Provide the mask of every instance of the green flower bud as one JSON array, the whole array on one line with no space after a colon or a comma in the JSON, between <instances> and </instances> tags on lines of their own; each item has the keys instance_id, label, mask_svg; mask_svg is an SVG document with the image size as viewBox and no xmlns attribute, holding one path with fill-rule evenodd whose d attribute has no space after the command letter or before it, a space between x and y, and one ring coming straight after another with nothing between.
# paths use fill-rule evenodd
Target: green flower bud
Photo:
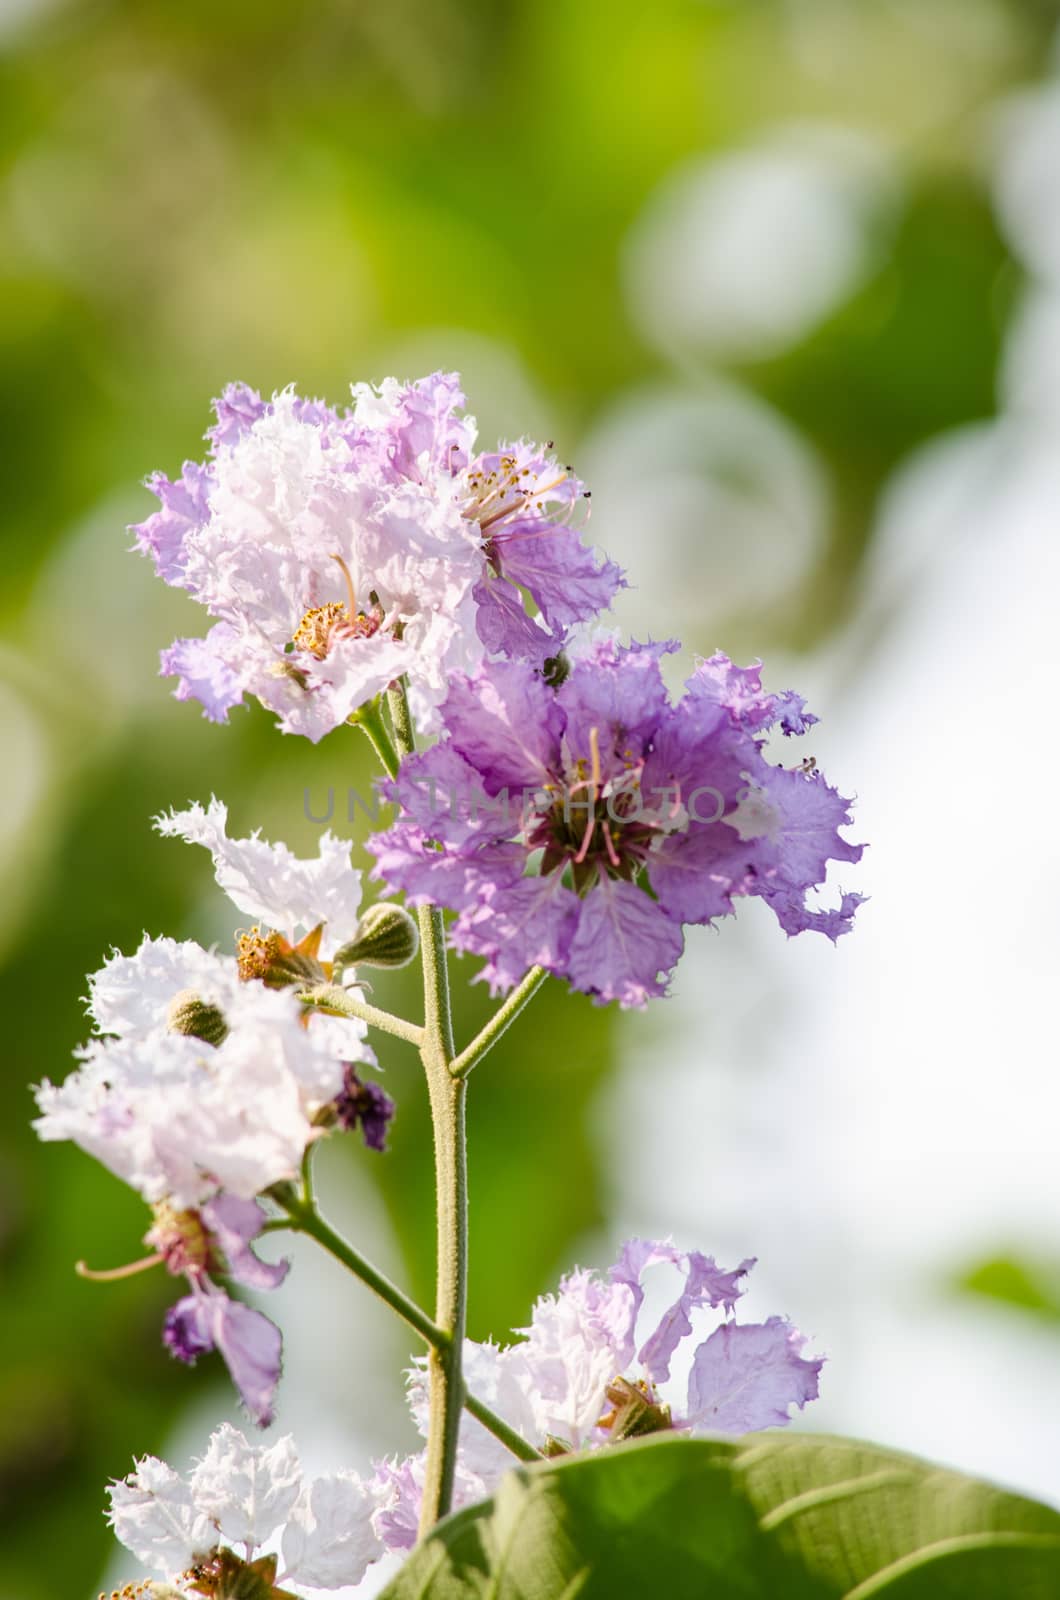
<instances>
[{"instance_id":1,"label":"green flower bud","mask_svg":"<svg viewBox=\"0 0 1060 1600\"><path fill-rule=\"evenodd\" d=\"M201 1040L214 1046L219 1046L227 1036L229 1029L222 1013L218 1007L205 1002L191 990L184 990L176 995L170 1005L167 1021L168 1028L172 1031Z\"/></svg>"},{"instance_id":2,"label":"green flower bud","mask_svg":"<svg viewBox=\"0 0 1060 1600\"><path fill-rule=\"evenodd\" d=\"M400 968L411 962L418 951L419 937L415 921L403 907L389 903L378 903L368 908L360 921L356 934L337 953L334 959L335 969L359 965Z\"/></svg>"}]
</instances>

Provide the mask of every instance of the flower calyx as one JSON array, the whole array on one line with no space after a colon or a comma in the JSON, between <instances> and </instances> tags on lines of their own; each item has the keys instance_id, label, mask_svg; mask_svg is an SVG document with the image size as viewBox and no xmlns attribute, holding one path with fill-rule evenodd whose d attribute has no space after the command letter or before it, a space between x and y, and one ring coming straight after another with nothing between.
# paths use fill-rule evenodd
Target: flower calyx
<instances>
[{"instance_id":1,"label":"flower calyx","mask_svg":"<svg viewBox=\"0 0 1060 1600\"><path fill-rule=\"evenodd\" d=\"M671 1407L653 1400L651 1386L642 1379L634 1383L619 1375L607 1387L605 1394L613 1409L599 1419L598 1427L610 1432L613 1442L672 1429Z\"/></svg>"},{"instance_id":2,"label":"flower calyx","mask_svg":"<svg viewBox=\"0 0 1060 1600\"><path fill-rule=\"evenodd\" d=\"M167 1020L169 1030L201 1041L216 1047L223 1043L229 1032L228 1025L220 1008L202 1000L193 990L187 989L176 994L170 1004Z\"/></svg>"},{"instance_id":3,"label":"flower calyx","mask_svg":"<svg viewBox=\"0 0 1060 1600\"><path fill-rule=\"evenodd\" d=\"M395 904L381 902L370 906L360 920L355 935L337 951L332 964L336 975L345 967L364 965L385 968L400 968L410 963L416 956L419 946L419 935L416 922L404 908Z\"/></svg>"},{"instance_id":4,"label":"flower calyx","mask_svg":"<svg viewBox=\"0 0 1060 1600\"><path fill-rule=\"evenodd\" d=\"M243 1561L229 1548L219 1547L204 1561L190 1568L185 1576L191 1594L207 1597L211 1600L300 1600L293 1592L276 1587L277 1559L275 1555L266 1555L251 1561Z\"/></svg>"}]
</instances>

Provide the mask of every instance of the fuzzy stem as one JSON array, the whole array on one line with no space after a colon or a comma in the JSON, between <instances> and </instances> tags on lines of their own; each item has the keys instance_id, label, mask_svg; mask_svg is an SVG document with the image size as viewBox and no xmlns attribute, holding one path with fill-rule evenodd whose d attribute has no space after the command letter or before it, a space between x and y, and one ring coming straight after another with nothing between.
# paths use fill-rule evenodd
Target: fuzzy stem
<instances>
[{"instance_id":1,"label":"fuzzy stem","mask_svg":"<svg viewBox=\"0 0 1060 1600\"><path fill-rule=\"evenodd\" d=\"M381 702L378 697L361 707L348 718L349 722L360 729L367 736L388 776L392 778L396 776L399 764L399 757L392 740L383 715Z\"/></svg>"},{"instance_id":2,"label":"fuzzy stem","mask_svg":"<svg viewBox=\"0 0 1060 1600\"><path fill-rule=\"evenodd\" d=\"M420 1049L424 1040L424 1030L417 1025L355 998L349 991L334 985L322 985L316 988L300 992L298 997L302 1004L330 1014L360 1019L381 1030L403 1039Z\"/></svg>"},{"instance_id":3,"label":"fuzzy stem","mask_svg":"<svg viewBox=\"0 0 1060 1600\"><path fill-rule=\"evenodd\" d=\"M323 1248L385 1301L433 1349L447 1349L450 1342L448 1336L430 1320L427 1314L372 1265L328 1224L312 1204L307 1205L287 1185L277 1185L268 1196L287 1213L286 1217L267 1222L261 1232L291 1231L304 1233L314 1238ZM540 1453L485 1403L465 1392L464 1407L518 1459L529 1462L540 1459Z\"/></svg>"},{"instance_id":4,"label":"fuzzy stem","mask_svg":"<svg viewBox=\"0 0 1060 1600\"><path fill-rule=\"evenodd\" d=\"M524 1008L549 975L543 967L532 967L471 1043L450 1063L449 1072L453 1078L464 1079L493 1046Z\"/></svg>"},{"instance_id":5,"label":"fuzzy stem","mask_svg":"<svg viewBox=\"0 0 1060 1600\"><path fill-rule=\"evenodd\" d=\"M269 1191L269 1197L285 1211L290 1220L285 1226L312 1237L387 1304L433 1348L448 1346L449 1336L430 1319L427 1314L329 1225L315 1208L302 1202L293 1189L279 1184Z\"/></svg>"},{"instance_id":6,"label":"fuzzy stem","mask_svg":"<svg viewBox=\"0 0 1060 1600\"><path fill-rule=\"evenodd\" d=\"M465 1082L450 1075L450 1065L456 1055L452 1025L444 924L440 908L426 906L419 909L425 1016L421 1053L427 1080L435 1144L437 1228L437 1264L435 1324L449 1335L447 1347L432 1346L428 1359L429 1395L428 1440L420 1528L421 1538L451 1509L461 1411L465 1398L462 1371L462 1354L466 1317L468 1240L465 1105ZM403 681L389 691L389 706L396 748L402 759L415 749L414 731Z\"/></svg>"}]
</instances>

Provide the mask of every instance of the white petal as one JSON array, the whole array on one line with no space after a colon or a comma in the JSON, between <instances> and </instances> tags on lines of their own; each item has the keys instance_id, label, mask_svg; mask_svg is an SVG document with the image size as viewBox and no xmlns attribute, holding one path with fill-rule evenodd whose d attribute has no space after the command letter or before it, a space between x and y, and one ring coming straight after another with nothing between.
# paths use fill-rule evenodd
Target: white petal
<instances>
[{"instance_id":1,"label":"white petal","mask_svg":"<svg viewBox=\"0 0 1060 1600\"><path fill-rule=\"evenodd\" d=\"M225 1423L212 1434L207 1452L191 1476L190 1486L195 1505L215 1522L227 1542L261 1546L288 1518L303 1490L301 1466L290 1434L269 1447L253 1447L239 1430Z\"/></svg>"}]
</instances>

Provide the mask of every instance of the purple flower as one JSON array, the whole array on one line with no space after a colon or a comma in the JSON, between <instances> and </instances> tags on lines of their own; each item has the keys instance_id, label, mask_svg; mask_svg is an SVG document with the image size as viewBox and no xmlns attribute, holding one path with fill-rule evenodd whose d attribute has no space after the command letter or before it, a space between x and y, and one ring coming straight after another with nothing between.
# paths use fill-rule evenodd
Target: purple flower
<instances>
[{"instance_id":1,"label":"purple flower","mask_svg":"<svg viewBox=\"0 0 1060 1600\"><path fill-rule=\"evenodd\" d=\"M178 1212L164 1205L157 1208L155 1223L145 1240L156 1247L171 1274L187 1276L192 1291L168 1310L163 1329L163 1341L175 1357L192 1365L200 1355L216 1349L224 1360L249 1415L263 1428L272 1420L274 1395L282 1362L282 1337L277 1327L262 1313L231 1298L212 1281L211 1273L223 1273L249 1288L275 1289L285 1278L289 1262L265 1263L250 1248L251 1241L260 1234L267 1216L257 1202L221 1192L196 1211Z\"/></svg>"},{"instance_id":2,"label":"purple flower","mask_svg":"<svg viewBox=\"0 0 1060 1600\"><path fill-rule=\"evenodd\" d=\"M664 988L683 947L682 925L708 923L733 911L736 896L757 895L767 902L788 934L814 928L834 940L849 929L860 895L844 893L837 908L821 911L807 906L807 891L824 881L829 860L857 862L863 850L840 836L850 804L826 783L811 760L791 770L768 762L763 747L770 726L797 735L813 723L798 695L764 693L757 667L739 669L721 655L699 664L677 704L670 703L659 660L676 645L619 646L605 641L575 660L565 681L554 689L526 662L499 662L453 680L441 713L445 737L437 746L407 761L387 792L402 808L397 824L367 841L377 858L375 873L416 903L441 903L459 913L450 934L457 949L487 957L483 975L495 991L510 988L530 966L540 965L598 1001L638 1007Z\"/></svg>"},{"instance_id":3,"label":"purple flower","mask_svg":"<svg viewBox=\"0 0 1060 1600\"><path fill-rule=\"evenodd\" d=\"M395 1113L395 1103L377 1083L361 1081L352 1065L347 1065L343 1089L334 1102L338 1123L344 1130L351 1131L360 1125L366 1147L381 1152L386 1150L386 1137L389 1124Z\"/></svg>"}]
</instances>

